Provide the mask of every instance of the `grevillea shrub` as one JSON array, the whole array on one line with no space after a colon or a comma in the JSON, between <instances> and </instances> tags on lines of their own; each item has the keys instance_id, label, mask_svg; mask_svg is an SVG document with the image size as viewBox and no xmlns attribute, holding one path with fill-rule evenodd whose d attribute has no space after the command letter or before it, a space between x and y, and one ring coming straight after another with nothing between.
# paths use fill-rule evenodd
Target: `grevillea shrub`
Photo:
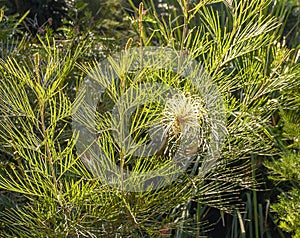
<instances>
[{"instance_id":1,"label":"grevillea shrub","mask_svg":"<svg viewBox=\"0 0 300 238\"><path fill-rule=\"evenodd\" d=\"M297 60L284 44L279 43L286 14L283 8L278 8L269 0L216 1L212 0L197 2L185 0L158 6L161 11L156 11L154 2L140 4L135 13L127 17L131 21L130 35L123 51L100 62L91 59L89 52L93 52L93 43L87 42L79 35L62 40L45 35L30 42L21 42L18 47L0 61L0 135L1 161L0 182L2 206L0 216L2 237L159 237L169 235L179 237L196 237L208 235L215 218L225 226L227 236L250 235L258 237L263 233L261 210L254 189L259 186L255 180L255 166L261 164L261 160L280 155L281 151L270 131L272 120L289 96L287 92L299 86ZM167 180L178 172L174 158L184 142L187 146L184 151L189 163L175 180ZM159 171L154 178L163 178L164 186L158 186L154 190L154 179L145 190L137 174L148 174L154 171ZM152 61L151 51L147 54L147 47L166 50ZM154 135L162 135L157 138L161 145L154 154L151 148ZM222 124L221 144L211 142L220 135L213 129ZM244 207L243 194L250 194L247 206L252 203L254 208ZM82 141L92 133L94 141ZM222 120L213 120L220 111ZM75 122L86 128L73 127ZM166 93L172 87L172 98ZM99 102L90 104L95 97ZM171 67L166 63L173 59ZM182 65L186 71L180 71Z\"/></svg>"}]
</instances>

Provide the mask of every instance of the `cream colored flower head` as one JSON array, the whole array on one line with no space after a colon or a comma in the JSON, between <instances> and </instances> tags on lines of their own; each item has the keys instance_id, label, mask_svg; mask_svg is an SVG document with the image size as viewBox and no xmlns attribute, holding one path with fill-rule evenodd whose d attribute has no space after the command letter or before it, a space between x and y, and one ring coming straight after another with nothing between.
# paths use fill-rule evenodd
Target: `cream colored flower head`
<instances>
[{"instance_id":1,"label":"cream colored flower head","mask_svg":"<svg viewBox=\"0 0 300 238\"><path fill-rule=\"evenodd\" d=\"M189 95L185 95L182 93L177 93L167 100L165 107L163 111L163 123L165 126L165 130L164 134L179 139L183 135L185 135L193 130L193 131L201 129L202 126L207 116L207 112L204 107L202 99L199 97Z\"/></svg>"}]
</instances>

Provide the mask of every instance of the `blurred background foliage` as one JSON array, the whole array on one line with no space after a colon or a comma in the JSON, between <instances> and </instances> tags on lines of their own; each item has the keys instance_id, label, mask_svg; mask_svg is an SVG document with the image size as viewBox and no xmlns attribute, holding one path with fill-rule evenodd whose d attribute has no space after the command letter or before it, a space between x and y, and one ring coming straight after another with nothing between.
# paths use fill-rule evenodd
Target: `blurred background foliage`
<instances>
[{"instance_id":1,"label":"blurred background foliage","mask_svg":"<svg viewBox=\"0 0 300 238\"><path fill-rule=\"evenodd\" d=\"M53 37L61 54L74 54L80 44L82 53L77 55L76 62L80 64L94 60L99 61L113 52L123 50L131 37L133 46L146 45L156 45L171 46L179 50L188 50L182 38L184 18L179 17L180 1L170 0L145 1L142 16L143 32L138 22L140 1L109 0L105 1L91 0L68 1L64 0L0 0L0 50L2 59L12 57L19 61L23 60L28 64L32 64L33 60L32 55L38 52L43 59L47 59L47 49L40 43L47 39ZM253 177L261 182L260 190L244 190L240 195L242 202L245 206L243 211L237 211L230 215L222 213L217 209L195 202L187 202L183 205L185 218L193 223L194 218L188 214L198 213L200 217L209 221L208 229L201 234L214 237L300 237L300 174L299 170L300 110L299 87L287 90L272 92L281 96L278 97L279 109L273 112L269 123L265 128L272 136L276 153L268 155L262 155L258 152L251 159L251 166L250 171ZM268 7L259 12L266 17L270 15L278 17L281 25L270 39L272 45L265 44L263 49L257 49L258 54L242 56L235 61L224 65L222 73L224 77L235 75L239 78L238 69L243 75L248 73L252 77L254 72L247 72L247 57L251 62L256 57L262 65L263 69L257 68L267 76L275 74L285 77L285 72L299 72L300 52L300 4L298 0L269 1ZM78 68L72 67L65 80L67 86L62 89L72 100L84 75ZM211 3L211 9L206 11L204 15L210 14L212 10L219 13L218 18L223 25L230 24L230 17L229 10L234 1L229 1ZM1 190L0 199L1 211L28 201L17 193ZM14 163L12 152L1 145L1 167L7 167ZM174 237L194 237L182 231L180 227L171 231ZM188 29L204 23L202 18L195 18L189 24ZM241 86L232 92L237 99L242 96ZM205 54L210 54L204 49L204 54L199 54L198 59L205 60ZM218 66L206 58L207 65L213 65L215 70ZM191 8L196 5L199 1L190 1ZM170 232L167 228L159 234ZM172 37L168 35L173 27ZM94 196L98 195L85 188ZM244 82L245 86L251 82ZM199 37L208 37L209 34Z\"/></svg>"}]
</instances>

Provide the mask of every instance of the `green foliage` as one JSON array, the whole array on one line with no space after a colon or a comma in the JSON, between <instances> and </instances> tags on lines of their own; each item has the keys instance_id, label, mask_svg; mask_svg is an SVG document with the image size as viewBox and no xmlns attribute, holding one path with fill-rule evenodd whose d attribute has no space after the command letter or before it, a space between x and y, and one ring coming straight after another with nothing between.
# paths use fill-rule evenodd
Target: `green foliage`
<instances>
[{"instance_id":1,"label":"green foliage","mask_svg":"<svg viewBox=\"0 0 300 238\"><path fill-rule=\"evenodd\" d=\"M300 237L300 219L299 215L300 211L300 192L299 188L295 188L285 194L282 194L279 196L280 202L273 205L272 207L278 214L280 222L279 221L279 226L285 231L290 232L292 233L294 238L296 238ZM299 156L297 159L299 160Z\"/></svg>"},{"instance_id":2,"label":"green foliage","mask_svg":"<svg viewBox=\"0 0 300 238\"><path fill-rule=\"evenodd\" d=\"M299 217L300 209L300 176L299 167L300 155L299 151L300 147L299 140L300 142L300 134L299 95L296 89L296 94L293 98L294 103L288 105L294 107L296 111L286 110L281 112L282 116L283 128L283 139L286 145L286 152L280 159L271 163L267 163L267 167L271 170L270 178L280 184L279 187L285 188L286 192L282 192L278 197L279 201L271 206L271 207L278 215L279 226L285 231L293 233L293 237L300 237L300 221Z\"/></svg>"},{"instance_id":3,"label":"green foliage","mask_svg":"<svg viewBox=\"0 0 300 238\"><path fill-rule=\"evenodd\" d=\"M271 123L276 127L279 105L286 107L290 104L291 97L282 91L289 92L299 87L298 75L299 71L297 51L290 51L285 44L280 42L284 33L284 28L289 12L284 3L277 3L270 1L222 1L226 4L219 1L203 1L197 4L186 1L179 1L166 6L163 12L148 13L155 8L148 5L144 8L151 9L140 18L132 19L140 36L139 45L157 44L176 48L204 62L205 66L219 86L228 101L228 121L229 141L228 145L239 145L234 154L234 147L230 147L229 158L237 157L241 160L254 155L256 165L260 166L262 161L271 156L276 156L280 154L280 147L275 146L275 142L269 132ZM247 225L249 221L245 218L247 233L251 237L265 233L266 226L262 223L264 214L262 208L265 201L258 202L254 191L251 203L253 207L244 212L256 212L256 216L251 216L256 227ZM143 27L139 26L139 22L143 22ZM196 211L201 213L201 209Z\"/></svg>"},{"instance_id":4,"label":"green foliage","mask_svg":"<svg viewBox=\"0 0 300 238\"><path fill-rule=\"evenodd\" d=\"M4 7L0 9L0 49L1 51L0 58L4 58L9 55L18 48L20 39L24 39L23 37L24 35L20 28L20 25L24 19L25 19L29 12L25 13L20 19L17 15L11 15L7 16L6 12Z\"/></svg>"},{"instance_id":5,"label":"green foliage","mask_svg":"<svg viewBox=\"0 0 300 238\"><path fill-rule=\"evenodd\" d=\"M281 117L284 124L284 136L289 144L290 154L269 165L279 179L291 182L294 189L285 195L281 195L281 201L271 207L279 213L280 226L287 231L299 229L297 214L299 207L299 173L290 164L298 165L299 156L291 150L299 150L299 118L294 111L299 109L299 98L294 99L297 94L299 68L297 52L289 49L281 41L288 13L283 6L269 0L237 1L204 0L199 2L184 0L172 1L168 6L160 5L158 10L153 1L146 1L137 8L130 2L135 14L128 15L126 21L118 1L78 1L70 2L69 16L63 19L63 25L54 32L46 28L44 32L35 38L19 42L15 48L4 54L0 62L0 134L1 166L0 173L0 204L1 237L159 237L171 233L179 237L197 237L209 234L210 225L206 223L213 209L219 220L224 221L225 213L233 215L232 225L227 225L227 237L259 237L265 233L263 221L268 219L268 214L263 214L262 203L258 202L257 192L248 190L256 187L256 166L269 157L281 155L281 149L271 132L276 132L276 116L279 110L283 110ZM89 128L99 133L97 144L105 153L109 162L118 165L122 168L145 173L159 168L162 176L167 176L172 153L188 128L195 128L206 136L203 130L213 131L212 127L204 128L205 122L210 120L208 104L187 81L170 70L152 70L142 68L133 72L126 71L132 63L129 59L119 61L110 57L109 61L113 80L111 81L95 61L113 50L124 48L126 53L134 47L153 46L168 46L190 59L200 61L195 69L204 69L208 74L203 73L200 78L211 78L223 98L226 121L226 137L220 153L216 157L206 158L207 140L194 142L198 145L192 164L185 173L170 185L151 191L130 192L122 187L117 189L108 185L96 176L108 164L102 164L91 155L80 154L75 146L81 133L71 129L74 113L82 105L83 95L78 89L86 74L106 89L96 115L96 128ZM161 153L146 158L133 155L135 150L149 139L148 127L162 124L169 137ZM156 83L177 88L179 92L164 109L152 101L156 95L145 94L139 86L141 82ZM138 107L129 119L124 111L119 113L119 120L112 120L113 107L126 98L123 102ZM6 32L13 32L21 21L9 16L13 20L0 23L4 41L9 38ZM120 131L128 121L133 122L129 129L134 140L128 140ZM148 104L140 105L134 93L144 99L149 99ZM130 185L138 189L141 183L133 177ZM8 49L11 44L2 43L0 49ZM242 195L246 192L246 208L242 202ZM125 185L125 179L119 174L120 184ZM215 88L207 85L213 96ZM81 114L84 120L90 115ZM179 64L184 59L179 56ZM283 209L287 205L292 209Z\"/></svg>"},{"instance_id":6,"label":"green foliage","mask_svg":"<svg viewBox=\"0 0 300 238\"><path fill-rule=\"evenodd\" d=\"M80 42L86 40L90 42L90 45L85 53L86 61L90 60L101 59L112 52L118 51L121 45L125 44L127 37L130 37L129 24L130 24L125 18L125 13L122 8L119 0L99 1L87 1L77 0L68 2L68 17L63 20L63 24L61 27L57 28L53 35L57 39L61 39L67 41L75 41ZM47 27L47 33L50 33Z\"/></svg>"},{"instance_id":7,"label":"green foliage","mask_svg":"<svg viewBox=\"0 0 300 238\"><path fill-rule=\"evenodd\" d=\"M71 237L83 235L90 237L109 237L115 234L137 236L143 235L158 236L162 227L166 224L170 229L187 224L189 220L180 219L183 205L191 199L196 199L206 204L230 211L231 207L230 201L235 198L228 197L227 193L234 191L242 178L241 169L237 168L235 172L221 165L218 174L209 169L206 185L202 183L202 174L193 177L183 176L174 184L158 190L134 193L117 190L102 183L85 169L81 156L74 152L78 134L70 130L70 118L78 101L71 102L66 92L68 75L74 70L74 66L83 49L81 44L74 50L64 50L56 46L56 41L46 37L46 41L40 41L41 46L31 59L26 59L19 63L11 57L1 61L0 104L1 117L0 128L0 136L3 153L0 180L0 185L3 191L9 191L8 197L10 205L4 208L0 216L2 227L1 231L3 236L8 237L20 236L25 237ZM108 133L103 138L107 149L111 149L113 144ZM137 170L148 170L144 163L137 163ZM237 176L223 182L225 174L237 174ZM134 186L139 186L139 181L135 181ZM23 199L15 198L10 200L12 195ZM247 180L243 179L243 184L247 185ZM212 199L217 193L218 199Z\"/></svg>"}]
</instances>

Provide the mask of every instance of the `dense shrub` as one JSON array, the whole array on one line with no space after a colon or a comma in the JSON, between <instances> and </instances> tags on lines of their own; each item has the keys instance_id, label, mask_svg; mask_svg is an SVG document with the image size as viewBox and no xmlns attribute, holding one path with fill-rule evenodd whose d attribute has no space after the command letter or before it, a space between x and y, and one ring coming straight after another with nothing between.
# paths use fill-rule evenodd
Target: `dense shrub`
<instances>
[{"instance_id":1,"label":"dense shrub","mask_svg":"<svg viewBox=\"0 0 300 238\"><path fill-rule=\"evenodd\" d=\"M297 214L299 207L299 173L290 164L298 165L299 135L298 99L299 76L299 51L294 13L297 6L286 8L287 1L275 2L267 0L214 1L146 1L140 4L136 1L121 2L113 0L103 2L90 0L82 1L28 1L23 6L20 0L5 2L7 11L1 10L0 23L2 57L0 61L0 148L1 152L0 177L0 236L7 237L159 237L168 235L176 237L197 237L207 235L213 237L259 237L283 234L275 224L268 206L278 213L279 227L298 236L299 220ZM96 131L98 145L111 163L117 164L123 169L146 172L156 168L168 168L178 141L194 126L202 132L204 128L213 133L212 120L214 114L209 107L208 97L203 92L220 96L223 102L219 109L224 112L224 143L216 155L209 154L209 140L205 137L194 141L197 147L185 174L168 186L151 191L128 191L122 187L118 189L107 185L97 176L106 165L91 155L81 154L76 145L80 136L80 131L72 130L74 115L84 105L85 93L79 89L86 78L97 82L106 89L97 107L95 128L85 123L92 133ZM169 70L138 69L130 72L126 71L132 63L128 58L109 58L111 78L99 66L98 61L123 48L125 54L138 47L138 53L143 54L146 46L165 46L179 53L178 63L185 58L199 62L196 68L201 72L198 81L199 85L210 78L212 83L203 86L206 90L199 92L187 81L194 75L182 77ZM160 152L147 159L132 152L151 137L150 125L163 125L168 136ZM141 83L159 83L167 87L178 88L178 96L166 101L169 105L166 110L152 102L160 95L146 93L139 87ZM274 198L255 189L263 187L258 182L266 182L264 164L275 172L273 177L284 181L282 186L285 191L273 205ZM114 107L125 99L138 108L132 113L130 131L133 141L116 132L125 127L126 111L113 121ZM144 104L138 104L134 97L135 92L148 102ZM131 186L138 189L141 183L133 175ZM121 172L118 176L122 185L127 184ZM85 120L88 116L79 113L79 120ZM169 175L167 169L160 176ZM168 55L161 55L162 60Z\"/></svg>"}]
</instances>

